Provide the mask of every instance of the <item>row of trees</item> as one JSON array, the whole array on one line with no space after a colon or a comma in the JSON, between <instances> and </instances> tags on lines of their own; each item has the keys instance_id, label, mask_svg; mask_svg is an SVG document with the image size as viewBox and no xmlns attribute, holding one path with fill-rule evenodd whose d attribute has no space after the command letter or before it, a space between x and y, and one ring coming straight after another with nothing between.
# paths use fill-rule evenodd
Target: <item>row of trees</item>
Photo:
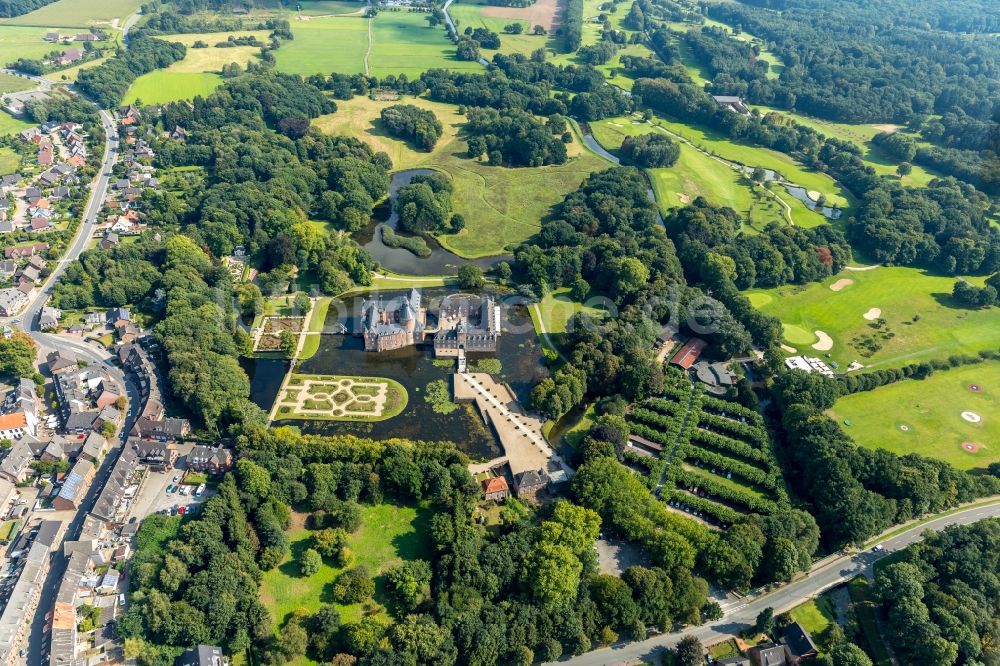
<instances>
[{"instance_id":1,"label":"row of trees","mask_svg":"<svg viewBox=\"0 0 1000 666\"><path fill-rule=\"evenodd\" d=\"M149 37L139 37L131 39L127 50L95 67L82 70L78 75L76 84L79 90L98 103L103 108L115 108L120 104L130 86L139 76L168 66L184 58L187 49L183 44L165 41Z\"/></svg>"}]
</instances>

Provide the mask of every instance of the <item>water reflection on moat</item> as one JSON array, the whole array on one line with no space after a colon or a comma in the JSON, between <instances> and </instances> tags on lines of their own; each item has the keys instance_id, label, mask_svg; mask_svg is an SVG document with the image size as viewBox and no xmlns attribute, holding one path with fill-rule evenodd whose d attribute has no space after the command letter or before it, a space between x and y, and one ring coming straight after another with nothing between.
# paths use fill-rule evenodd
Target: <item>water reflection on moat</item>
<instances>
[{"instance_id":1,"label":"water reflection on moat","mask_svg":"<svg viewBox=\"0 0 1000 666\"><path fill-rule=\"evenodd\" d=\"M375 423L287 420L279 423L298 426L305 434L352 434L380 439L397 437L420 440L451 440L474 459L486 460L503 453L493 433L485 424L473 405L464 405L448 414L437 413L425 398L427 385L436 380L445 380L451 388L451 376L455 370L455 360L434 359L431 344L426 344L378 353L364 352L362 339L355 335L362 297L346 300L335 299L331 305L318 352L295 370L300 373L388 377L405 385L409 395L407 407L399 416ZM501 297L502 330L496 355L469 355L470 367L480 358L497 358L501 364L500 378L510 386L521 400L525 400L533 384L549 374L542 361L542 352L526 309L515 297ZM253 399L265 409L269 409L275 397L285 369L285 362L258 360L253 373ZM455 289L437 288L422 290L422 296L430 311L434 312L440 299ZM380 294L387 300L405 294L409 291L387 291ZM347 334L338 333L346 327Z\"/></svg>"}]
</instances>

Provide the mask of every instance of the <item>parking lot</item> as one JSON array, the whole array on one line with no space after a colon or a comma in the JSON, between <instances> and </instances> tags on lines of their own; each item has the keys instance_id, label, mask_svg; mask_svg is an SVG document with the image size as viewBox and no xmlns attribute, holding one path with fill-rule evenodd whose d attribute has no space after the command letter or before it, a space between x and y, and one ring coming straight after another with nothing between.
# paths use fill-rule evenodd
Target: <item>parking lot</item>
<instances>
[{"instance_id":1,"label":"parking lot","mask_svg":"<svg viewBox=\"0 0 1000 666\"><path fill-rule=\"evenodd\" d=\"M182 486L178 488L186 470L186 451L182 447L182 456L179 460L176 468L164 471L148 470L147 476L138 494L132 503L127 514L130 521L134 518L139 521L152 514L175 507L186 507L203 501L213 493L214 489L207 489L201 498L194 497L195 486ZM181 495L181 489L187 489L187 495ZM174 492L168 492L168 488L172 488Z\"/></svg>"}]
</instances>

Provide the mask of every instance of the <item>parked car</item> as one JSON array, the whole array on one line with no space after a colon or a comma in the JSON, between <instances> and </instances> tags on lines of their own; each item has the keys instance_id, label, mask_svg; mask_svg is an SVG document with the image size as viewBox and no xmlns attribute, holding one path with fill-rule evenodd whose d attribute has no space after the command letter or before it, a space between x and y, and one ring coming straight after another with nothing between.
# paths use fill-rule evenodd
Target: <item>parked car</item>
<instances>
[{"instance_id":1,"label":"parked car","mask_svg":"<svg viewBox=\"0 0 1000 666\"><path fill-rule=\"evenodd\" d=\"M187 507L183 506L179 506L181 507L178 507L177 512L179 515L184 515L187 511Z\"/></svg>"},{"instance_id":2,"label":"parked car","mask_svg":"<svg viewBox=\"0 0 1000 666\"><path fill-rule=\"evenodd\" d=\"M176 488L177 487L172 484L171 484L166 487L166 493L171 494L175 492Z\"/></svg>"}]
</instances>

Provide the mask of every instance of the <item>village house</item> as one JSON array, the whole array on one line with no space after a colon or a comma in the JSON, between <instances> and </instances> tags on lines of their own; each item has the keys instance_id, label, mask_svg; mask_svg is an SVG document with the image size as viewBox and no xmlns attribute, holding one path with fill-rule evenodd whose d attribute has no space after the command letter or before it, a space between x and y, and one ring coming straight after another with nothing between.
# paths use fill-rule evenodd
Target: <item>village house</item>
<instances>
[{"instance_id":1,"label":"village house","mask_svg":"<svg viewBox=\"0 0 1000 666\"><path fill-rule=\"evenodd\" d=\"M16 315L28 304L29 300L28 296L22 290L15 288L7 288L0 290L0 316L10 317Z\"/></svg>"},{"instance_id":2,"label":"village house","mask_svg":"<svg viewBox=\"0 0 1000 666\"><path fill-rule=\"evenodd\" d=\"M139 459L143 463L155 468L162 469L172 469L176 463L179 453L176 446L172 443L156 441L138 440L133 438L129 440L129 444L134 448Z\"/></svg>"},{"instance_id":3,"label":"village house","mask_svg":"<svg viewBox=\"0 0 1000 666\"><path fill-rule=\"evenodd\" d=\"M49 353L46 358L47 363L50 373L54 375L73 372L79 369L79 365L76 357L70 353L61 350L57 350Z\"/></svg>"},{"instance_id":4,"label":"village house","mask_svg":"<svg viewBox=\"0 0 1000 666\"><path fill-rule=\"evenodd\" d=\"M42 310L39 316L39 328L44 331L50 331L56 329L62 316L62 311L56 308L45 306Z\"/></svg>"},{"instance_id":5,"label":"village house","mask_svg":"<svg viewBox=\"0 0 1000 666\"><path fill-rule=\"evenodd\" d=\"M482 487L485 499L491 501L501 502L510 497L510 490L505 478L501 476L498 476L483 480Z\"/></svg>"},{"instance_id":6,"label":"village house","mask_svg":"<svg viewBox=\"0 0 1000 666\"><path fill-rule=\"evenodd\" d=\"M77 461L65 478L59 492L52 502L52 507L57 511L75 510L79 509L80 505L86 494L86 490L95 474L94 462L82 459Z\"/></svg>"},{"instance_id":7,"label":"village house","mask_svg":"<svg viewBox=\"0 0 1000 666\"><path fill-rule=\"evenodd\" d=\"M538 493L544 489L548 484L548 479L543 470L528 470L514 475L514 485L515 493L518 499L529 500L536 500Z\"/></svg>"},{"instance_id":8,"label":"village house","mask_svg":"<svg viewBox=\"0 0 1000 666\"><path fill-rule=\"evenodd\" d=\"M233 462L232 453L228 450L221 447L211 447L199 445L193 448L187 459L189 469L198 472L213 474L221 474L231 470Z\"/></svg>"}]
</instances>

